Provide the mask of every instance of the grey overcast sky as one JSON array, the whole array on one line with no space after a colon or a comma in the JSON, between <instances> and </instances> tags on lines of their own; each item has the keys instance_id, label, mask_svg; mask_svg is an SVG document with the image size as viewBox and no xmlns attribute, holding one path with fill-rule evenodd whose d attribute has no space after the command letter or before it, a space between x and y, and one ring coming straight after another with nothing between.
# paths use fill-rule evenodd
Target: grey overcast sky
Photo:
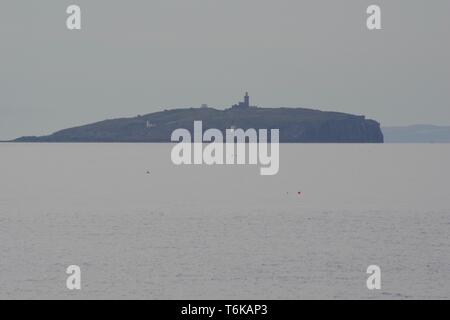
<instances>
[{"instance_id":1,"label":"grey overcast sky","mask_svg":"<svg viewBox=\"0 0 450 320\"><path fill-rule=\"evenodd\" d=\"M203 103L223 108L239 100L245 91L249 91L255 104L266 107L285 106L299 106L361 114L387 125L401 125L419 123L450 124L450 1L446 0L307 0L70 0L1 0L0 8L0 140L25 135L47 134L63 128L111 118L149 113L167 108L199 106ZM371 4L381 5L383 31L368 31L366 27L366 9ZM82 8L82 31L66 30L66 8L73 3Z\"/></svg>"}]
</instances>

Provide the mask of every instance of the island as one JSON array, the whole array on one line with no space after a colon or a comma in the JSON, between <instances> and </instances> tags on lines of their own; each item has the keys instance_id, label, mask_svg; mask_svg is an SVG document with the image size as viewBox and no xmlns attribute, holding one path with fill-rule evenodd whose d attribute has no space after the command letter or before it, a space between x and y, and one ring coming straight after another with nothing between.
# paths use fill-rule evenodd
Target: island
<instances>
[{"instance_id":1,"label":"island","mask_svg":"<svg viewBox=\"0 0 450 320\"><path fill-rule=\"evenodd\" d=\"M250 105L250 98L247 92L244 101L222 110L203 105L199 108L184 108L167 110L129 118L110 119L90 124L62 130L46 136L25 136L14 140L14 142L125 142L133 143L140 142L162 143L171 142L171 135L174 130L184 128L193 133L194 121L203 121L203 131L215 127L223 132L227 129L279 129L279 138L281 143L384 143L383 134L377 121L368 119L361 115L355 115L337 112L328 112L305 108L293 108L289 107L265 108Z\"/></svg>"}]
</instances>

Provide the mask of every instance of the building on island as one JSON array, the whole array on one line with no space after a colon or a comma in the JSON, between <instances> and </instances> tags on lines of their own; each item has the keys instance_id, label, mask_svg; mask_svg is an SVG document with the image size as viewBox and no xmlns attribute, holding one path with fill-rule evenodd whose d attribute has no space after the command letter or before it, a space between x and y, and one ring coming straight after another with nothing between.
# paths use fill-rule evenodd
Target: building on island
<instances>
[{"instance_id":1,"label":"building on island","mask_svg":"<svg viewBox=\"0 0 450 320\"><path fill-rule=\"evenodd\" d=\"M239 103L232 106L232 109L238 109L242 110L252 108L256 108L256 106L251 106L250 103L250 97L248 93L247 91L244 97L244 101Z\"/></svg>"}]
</instances>

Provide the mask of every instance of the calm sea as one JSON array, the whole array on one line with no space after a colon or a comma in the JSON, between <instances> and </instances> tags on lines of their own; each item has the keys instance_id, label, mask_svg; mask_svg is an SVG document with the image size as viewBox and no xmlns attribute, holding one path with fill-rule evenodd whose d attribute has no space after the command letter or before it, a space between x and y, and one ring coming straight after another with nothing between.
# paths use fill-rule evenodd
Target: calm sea
<instances>
[{"instance_id":1,"label":"calm sea","mask_svg":"<svg viewBox=\"0 0 450 320\"><path fill-rule=\"evenodd\" d=\"M260 176L258 166L174 166L170 158L171 144L0 144L0 298L49 298L86 299L103 298L134 299L360 299L450 299L450 145L332 145L282 145L280 151L280 170L277 176ZM82 270L82 290L70 292L66 287L66 267L77 264ZM366 270L369 265L381 266L382 290L372 292L366 288Z\"/></svg>"}]
</instances>

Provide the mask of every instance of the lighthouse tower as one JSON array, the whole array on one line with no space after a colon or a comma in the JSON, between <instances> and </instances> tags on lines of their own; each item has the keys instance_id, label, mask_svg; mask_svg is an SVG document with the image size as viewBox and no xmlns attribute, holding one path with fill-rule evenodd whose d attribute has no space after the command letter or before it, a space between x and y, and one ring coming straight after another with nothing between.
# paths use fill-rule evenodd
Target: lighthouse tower
<instances>
[{"instance_id":1,"label":"lighthouse tower","mask_svg":"<svg viewBox=\"0 0 450 320\"><path fill-rule=\"evenodd\" d=\"M249 108L250 106L250 98L248 92L246 92L244 99L244 106L245 108Z\"/></svg>"},{"instance_id":2,"label":"lighthouse tower","mask_svg":"<svg viewBox=\"0 0 450 320\"><path fill-rule=\"evenodd\" d=\"M244 101L239 103L232 106L233 109L242 109L257 108L250 105L250 97L248 93L249 92L246 92L244 97Z\"/></svg>"}]
</instances>

